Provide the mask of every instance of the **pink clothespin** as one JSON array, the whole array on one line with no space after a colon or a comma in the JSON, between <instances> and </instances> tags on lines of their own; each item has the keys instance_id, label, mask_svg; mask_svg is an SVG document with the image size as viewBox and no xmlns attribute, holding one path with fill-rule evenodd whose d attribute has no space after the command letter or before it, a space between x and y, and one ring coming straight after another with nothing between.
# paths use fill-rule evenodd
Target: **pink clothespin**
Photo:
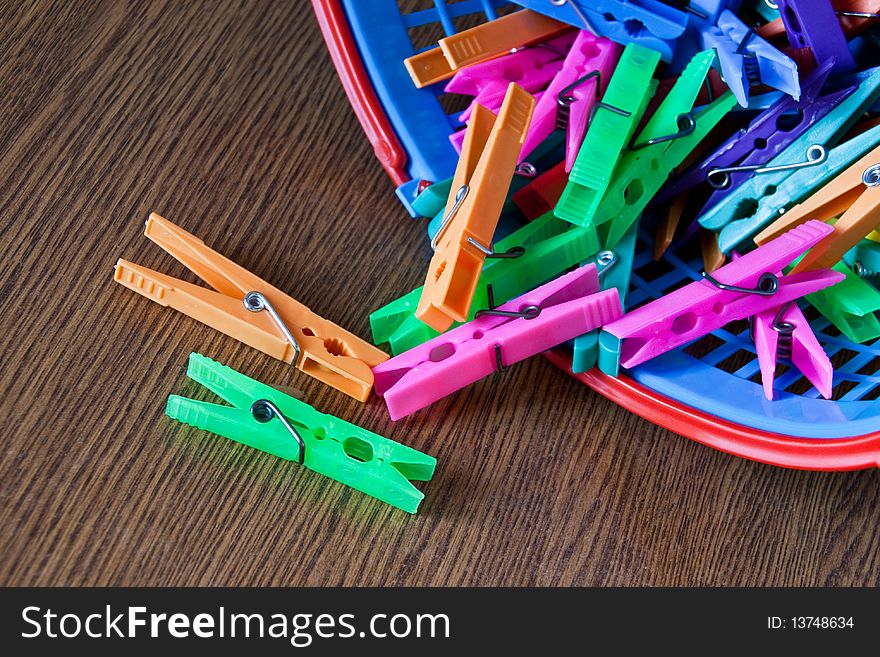
<instances>
[{"instance_id":1,"label":"pink clothespin","mask_svg":"<svg viewBox=\"0 0 880 657\"><path fill-rule=\"evenodd\" d=\"M590 115L596 102L603 95L622 50L622 46L610 40L585 31L579 31L559 71L547 88L545 94L537 103L532 122L523 147L520 162L526 159L531 152L557 128L565 128L567 132L566 157L566 171L570 171L584 137Z\"/></svg>"},{"instance_id":2,"label":"pink clothespin","mask_svg":"<svg viewBox=\"0 0 880 657\"><path fill-rule=\"evenodd\" d=\"M601 291L595 265L586 265L495 308L479 311L474 320L463 324L383 363L374 369L374 388L379 395L384 397L392 420L400 419L492 373L596 328L622 315L619 293L613 289Z\"/></svg>"},{"instance_id":3,"label":"pink clothespin","mask_svg":"<svg viewBox=\"0 0 880 657\"><path fill-rule=\"evenodd\" d=\"M784 276L777 275L783 268L820 241L833 230L828 224L813 220L805 223L717 270L711 275L704 274L704 280L696 281L637 309L604 327L601 345L600 369L614 375L618 365L630 368L720 328L729 322L750 317L781 306L801 297L839 282L845 277L838 272L826 269ZM616 354L620 360L612 363L611 354Z\"/></svg>"},{"instance_id":4,"label":"pink clothespin","mask_svg":"<svg viewBox=\"0 0 880 657\"><path fill-rule=\"evenodd\" d=\"M778 359L791 360L794 365L816 388L825 399L831 398L833 383L833 367L830 360L815 335L802 311L795 301L793 301L756 314L752 319L751 336L755 344L765 396L769 400L773 400L773 387ZM742 257L734 250L731 254L733 262Z\"/></svg>"},{"instance_id":5,"label":"pink clothespin","mask_svg":"<svg viewBox=\"0 0 880 657\"><path fill-rule=\"evenodd\" d=\"M816 388L825 399L831 398L833 382L833 367L800 308L795 301L756 314L753 319L752 331L761 372L764 391L768 400L773 400L773 385L778 358L790 359L794 365Z\"/></svg>"},{"instance_id":6,"label":"pink clothespin","mask_svg":"<svg viewBox=\"0 0 880 657\"><path fill-rule=\"evenodd\" d=\"M468 121L475 105L479 104L497 113L500 107L509 84L514 82L533 94L543 89L556 75L562 67L563 59L574 41L574 33L568 33L545 43L522 49L494 59L470 65L458 70L445 87L444 92L474 96L473 101L459 118L463 123Z\"/></svg>"}]
</instances>

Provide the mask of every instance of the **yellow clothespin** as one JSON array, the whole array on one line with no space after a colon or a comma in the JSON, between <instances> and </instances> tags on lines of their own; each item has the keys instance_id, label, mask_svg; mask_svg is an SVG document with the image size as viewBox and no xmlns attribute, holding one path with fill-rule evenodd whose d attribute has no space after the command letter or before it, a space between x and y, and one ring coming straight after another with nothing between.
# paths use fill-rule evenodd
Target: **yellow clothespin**
<instances>
[{"instance_id":1,"label":"yellow clothespin","mask_svg":"<svg viewBox=\"0 0 880 657\"><path fill-rule=\"evenodd\" d=\"M524 252L521 247L502 254L495 254L491 243L531 119L535 104L534 97L516 84L511 82L497 117L488 109L476 104L466 133L461 154L453 180L442 223L432 241L434 252L416 312L417 317L437 331L444 332L456 321L466 321L472 300L486 257L516 257Z\"/></svg>"},{"instance_id":2,"label":"yellow clothespin","mask_svg":"<svg viewBox=\"0 0 880 657\"><path fill-rule=\"evenodd\" d=\"M542 14L528 10L521 10L441 39L436 47L405 59L404 63L415 85L420 88L450 78L456 69L506 54L512 49L551 38L571 28L568 24L557 21Z\"/></svg>"}]
</instances>

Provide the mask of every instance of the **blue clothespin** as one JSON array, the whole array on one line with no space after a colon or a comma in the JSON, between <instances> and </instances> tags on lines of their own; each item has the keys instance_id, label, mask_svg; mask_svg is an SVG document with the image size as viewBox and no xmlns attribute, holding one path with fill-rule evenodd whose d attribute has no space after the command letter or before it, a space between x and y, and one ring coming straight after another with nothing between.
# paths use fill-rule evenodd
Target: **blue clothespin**
<instances>
[{"instance_id":1,"label":"blue clothespin","mask_svg":"<svg viewBox=\"0 0 880 657\"><path fill-rule=\"evenodd\" d=\"M840 139L880 95L880 67L878 67L837 107L808 129L787 148L765 165L754 169L755 176L746 181L697 219L701 226L719 232L719 245L723 252L728 252L758 231L773 218L765 211L759 211L766 202L765 198L775 194L783 183L799 170L810 170L805 180L816 179L820 182L829 175L827 160L829 148L837 144ZM776 198L773 204L777 211L785 207L783 198ZM821 171L812 167L822 164Z\"/></svg>"},{"instance_id":2,"label":"blue clothespin","mask_svg":"<svg viewBox=\"0 0 880 657\"><path fill-rule=\"evenodd\" d=\"M703 43L705 48L715 48L722 76L736 97L739 104L745 108L749 103L749 89L752 84L763 84L782 91L797 100L800 96L800 87L797 67L794 61L782 53L756 34L754 29L747 26L730 10L725 10L720 15L717 24L708 26L703 33Z\"/></svg>"},{"instance_id":3,"label":"blue clothespin","mask_svg":"<svg viewBox=\"0 0 880 657\"><path fill-rule=\"evenodd\" d=\"M678 40L685 32L688 26L688 13L656 0L526 0L511 0L519 5L622 44L634 43L659 52L662 60L668 62L672 60Z\"/></svg>"}]
</instances>

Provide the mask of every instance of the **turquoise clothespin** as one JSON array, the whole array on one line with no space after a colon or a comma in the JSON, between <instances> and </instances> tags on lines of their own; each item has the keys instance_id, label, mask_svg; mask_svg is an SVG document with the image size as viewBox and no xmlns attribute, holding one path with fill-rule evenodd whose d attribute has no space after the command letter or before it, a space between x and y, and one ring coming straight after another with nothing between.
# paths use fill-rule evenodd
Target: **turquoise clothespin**
<instances>
[{"instance_id":1,"label":"turquoise clothespin","mask_svg":"<svg viewBox=\"0 0 880 657\"><path fill-rule=\"evenodd\" d=\"M811 304L849 339L860 344L880 337L880 323L874 313L880 310L880 292L858 276L842 262L838 262L832 269L845 274L845 280L806 297Z\"/></svg>"},{"instance_id":2,"label":"turquoise clothespin","mask_svg":"<svg viewBox=\"0 0 880 657\"><path fill-rule=\"evenodd\" d=\"M817 178L826 176L825 170L809 166L810 163L822 166L827 158L827 149L833 147L880 95L880 66L861 82L857 89L835 108L809 128L752 177L743 183L698 218L699 223L710 230L719 231L719 245L722 251L728 252L763 228L768 220L754 214L755 208L759 206L766 195L773 194L797 169L810 170Z\"/></svg>"},{"instance_id":3,"label":"turquoise clothespin","mask_svg":"<svg viewBox=\"0 0 880 657\"><path fill-rule=\"evenodd\" d=\"M554 210L557 217L583 227L592 225L592 219L611 180L621 154L636 128L658 83L651 77L661 56L658 52L630 43L625 48L612 76L601 102L596 104L587 132L569 176L569 180Z\"/></svg>"},{"instance_id":4,"label":"turquoise clothespin","mask_svg":"<svg viewBox=\"0 0 880 657\"><path fill-rule=\"evenodd\" d=\"M613 263L599 272L602 289L616 288L620 295L622 308L626 309L626 296L629 289L639 225L637 220L625 235L617 244L612 251L615 257ZM574 339L572 351L572 371L576 373L585 372L595 366L598 360L599 340L600 329L597 329Z\"/></svg>"},{"instance_id":5,"label":"turquoise clothespin","mask_svg":"<svg viewBox=\"0 0 880 657\"><path fill-rule=\"evenodd\" d=\"M413 200L412 205L413 210L421 217L434 217L439 213L443 212L448 198L452 183L452 177L445 180L437 182L427 187Z\"/></svg>"},{"instance_id":6,"label":"turquoise clothespin","mask_svg":"<svg viewBox=\"0 0 880 657\"><path fill-rule=\"evenodd\" d=\"M415 513L424 496L410 481L428 481L433 477L437 459L337 418L317 411L309 405L197 353L191 353L186 376L206 387L233 406L216 404L170 395L166 407L167 416L190 425L222 436L287 460L295 461L316 472L340 482L409 513Z\"/></svg>"},{"instance_id":7,"label":"turquoise clothespin","mask_svg":"<svg viewBox=\"0 0 880 657\"><path fill-rule=\"evenodd\" d=\"M844 261L853 271L858 276L876 286L880 285L880 243L874 241L870 239L864 239L844 256Z\"/></svg>"},{"instance_id":8,"label":"turquoise clothespin","mask_svg":"<svg viewBox=\"0 0 880 657\"><path fill-rule=\"evenodd\" d=\"M525 249L523 255L517 258L488 260L484 266L473 299L469 315L471 319L478 310L490 307L490 286L494 304L498 305L518 296L553 278L566 269L584 261L600 249L595 232L574 227L548 212L496 243L495 250L506 251L519 246ZM373 312L369 317L374 343L388 342L394 355L402 353L440 334L413 316L421 294L421 287Z\"/></svg>"}]
</instances>

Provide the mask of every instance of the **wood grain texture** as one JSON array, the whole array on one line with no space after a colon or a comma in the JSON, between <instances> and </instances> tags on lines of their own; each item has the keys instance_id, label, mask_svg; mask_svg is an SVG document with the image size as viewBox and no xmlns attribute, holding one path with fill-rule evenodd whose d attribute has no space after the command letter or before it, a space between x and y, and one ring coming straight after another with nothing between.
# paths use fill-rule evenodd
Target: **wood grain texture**
<instances>
[{"instance_id":1,"label":"wood grain texture","mask_svg":"<svg viewBox=\"0 0 880 657\"><path fill-rule=\"evenodd\" d=\"M112 266L118 256L191 280L183 268L141 235L148 211L155 210L334 321L368 338L368 313L419 284L429 256L422 223L407 218L353 117L305 1L89 2L0 3L0 301L0 417L3 423L0 471L0 584L14 585L794 585L880 584L880 480L876 471L836 474L787 471L724 455L657 428L601 398L537 357L399 423L390 423L380 398L362 404L112 282ZM168 393L196 394L182 369L193 349L264 381L301 387L309 404L439 457L439 466L419 515L412 517L295 465L168 420L162 412Z\"/></svg>"}]
</instances>

